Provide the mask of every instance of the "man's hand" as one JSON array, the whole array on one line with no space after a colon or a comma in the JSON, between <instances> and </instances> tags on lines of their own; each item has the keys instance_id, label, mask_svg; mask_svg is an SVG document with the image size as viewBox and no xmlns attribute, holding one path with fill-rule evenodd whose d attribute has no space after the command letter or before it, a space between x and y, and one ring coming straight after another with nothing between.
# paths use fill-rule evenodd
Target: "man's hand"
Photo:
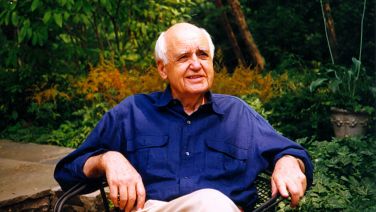
<instances>
[{"instance_id":1,"label":"man's hand","mask_svg":"<svg viewBox=\"0 0 376 212\"><path fill-rule=\"evenodd\" d=\"M84 172L86 176L91 177L97 177L104 174L106 175L107 180L110 190L110 198L114 205L119 208L126 211L131 211L135 206L137 210L138 209L143 208L145 201L145 197L146 195L144 186L140 175L129 162L120 152L110 151L100 155L89 158L86 162L84 166Z\"/></svg>"},{"instance_id":2,"label":"man's hand","mask_svg":"<svg viewBox=\"0 0 376 212\"><path fill-rule=\"evenodd\" d=\"M271 180L272 188L272 196L275 196L278 192L282 197L287 198L290 194L291 198L291 206L296 207L299 203L300 199L303 197L306 190L307 185L307 181L306 177L304 173L304 164L301 160L289 155L287 155L277 160L272 176L272 182Z\"/></svg>"}]
</instances>

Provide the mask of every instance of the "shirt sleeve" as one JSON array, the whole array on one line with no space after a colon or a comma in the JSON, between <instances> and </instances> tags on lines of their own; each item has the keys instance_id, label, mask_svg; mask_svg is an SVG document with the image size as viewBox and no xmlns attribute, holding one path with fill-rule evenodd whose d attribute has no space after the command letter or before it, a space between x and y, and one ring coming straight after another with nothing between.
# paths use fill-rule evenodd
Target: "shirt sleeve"
<instances>
[{"instance_id":1,"label":"shirt sleeve","mask_svg":"<svg viewBox=\"0 0 376 212\"><path fill-rule=\"evenodd\" d=\"M119 121L117 119L117 115L113 109L105 114L81 146L80 146L75 150L59 161L55 168L54 176L56 180L62 188L64 190L66 190L78 183L87 182L91 182L90 184L96 185L96 184L100 183L101 179L90 179L85 176L83 172L83 167L87 159L91 157L105 152L111 150L116 151L120 151L125 142L122 138L122 134ZM95 191L95 188L91 189Z\"/></svg>"},{"instance_id":2,"label":"shirt sleeve","mask_svg":"<svg viewBox=\"0 0 376 212\"><path fill-rule=\"evenodd\" d=\"M253 125L253 140L255 144L254 147L256 151L262 158L268 162L270 171L274 168L275 163L282 157L286 155L290 155L302 160L305 166L305 174L307 178L307 186L310 187L313 181L313 165L310 157L308 153L302 146L295 142L283 136L275 130L272 127L267 121L260 116L261 115L256 114Z\"/></svg>"}]
</instances>

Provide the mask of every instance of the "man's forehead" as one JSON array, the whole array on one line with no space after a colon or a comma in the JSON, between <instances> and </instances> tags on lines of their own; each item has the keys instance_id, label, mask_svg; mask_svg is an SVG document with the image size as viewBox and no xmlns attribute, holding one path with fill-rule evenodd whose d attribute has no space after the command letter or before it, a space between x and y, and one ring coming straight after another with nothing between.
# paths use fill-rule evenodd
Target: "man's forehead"
<instances>
[{"instance_id":1,"label":"man's forehead","mask_svg":"<svg viewBox=\"0 0 376 212\"><path fill-rule=\"evenodd\" d=\"M175 34L175 36L172 36L168 39L167 44L169 51L172 51L178 53L186 53L188 52L200 50L205 51L209 51L209 44L207 39L204 35L203 33L199 33L195 34L193 33L189 33L187 34Z\"/></svg>"},{"instance_id":2,"label":"man's forehead","mask_svg":"<svg viewBox=\"0 0 376 212\"><path fill-rule=\"evenodd\" d=\"M172 49L175 50L174 53L175 54L177 55L190 53L193 52L200 51L209 52L209 48L207 47L197 45L195 46L187 46L184 48L185 47Z\"/></svg>"}]
</instances>

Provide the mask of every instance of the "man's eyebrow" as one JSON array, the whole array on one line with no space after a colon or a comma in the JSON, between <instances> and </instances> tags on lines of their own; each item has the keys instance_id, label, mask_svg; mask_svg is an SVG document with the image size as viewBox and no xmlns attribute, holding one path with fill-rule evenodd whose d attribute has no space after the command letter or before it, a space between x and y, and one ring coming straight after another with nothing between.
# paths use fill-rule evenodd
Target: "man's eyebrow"
<instances>
[{"instance_id":1,"label":"man's eyebrow","mask_svg":"<svg viewBox=\"0 0 376 212\"><path fill-rule=\"evenodd\" d=\"M175 58L178 58L182 56L191 54L191 51L189 50L183 50L179 52L178 52L172 56ZM209 49L204 47L198 47L195 52L199 51L202 52L209 53Z\"/></svg>"},{"instance_id":2,"label":"man's eyebrow","mask_svg":"<svg viewBox=\"0 0 376 212\"><path fill-rule=\"evenodd\" d=\"M209 52L209 49L207 48L198 48L199 51Z\"/></svg>"},{"instance_id":3,"label":"man's eyebrow","mask_svg":"<svg viewBox=\"0 0 376 212\"><path fill-rule=\"evenodd\" d=\"M181 50L183 51L178 52L172 56L175 58L178 58L184 55L190 54L190 52L185 50Z\"/></svg>"},{"instance_id":4,"label":"man's eyebrow","mask_svg":"<svg viewBox=\"0 0 376 212\"><path fill-rule=\"evenodd\" d=\"M187 54L190 52L186 50L182 50L182 51L176 53L176 55L182 55Z\"/></svg>"}]
</instances>

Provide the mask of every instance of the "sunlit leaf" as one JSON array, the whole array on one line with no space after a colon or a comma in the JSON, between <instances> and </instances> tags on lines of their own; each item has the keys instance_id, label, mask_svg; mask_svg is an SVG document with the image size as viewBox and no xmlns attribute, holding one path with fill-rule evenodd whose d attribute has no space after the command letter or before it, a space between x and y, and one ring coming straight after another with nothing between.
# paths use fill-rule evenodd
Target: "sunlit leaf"
<instances>
[{"instance_id":1,"label":"sunlit leaf","mask_svg":"<svg viewBox=\"0 0 376 212\"><path fill-rule=\"evenodd\" d=\"M60 27L62 27L62 14L60 13L56 13L53 15L55 23Z\"/></svg>"},{"instance_id":2,"label":"sunlit leaf","mask_svg":"<svg viewBox=\"0 0 376 212\"><path fill-rule=\"evenodd\" d=\"M314 81L310 84L310 90L311 92L315 91L317 87L321 86L324 82L328 80L329 79L324 78L320 78Z\"/></svg>"},{"instance_id":3,"label":"sunlit leaf","mask_svg":"<svg viewBox=\"0 0 376 212\"><path fill-rule=\"evenodd\" d=\"M40 3L40 0L33 0L31 7L31 11L35 11L36 9L36 7L37 9Z\"/></svg>"},{"instance_id":4,"label":"sunlit leaf","mask_svg":"<svg viewBox=\"0 0 376 212\"><path fill-rule=\"evenodd\" d=\"M14 26L16 26L18 25L18 21L19 19L16 11L14 11L13 13L12 11L11 22Z\"/></svg>"},{"instance_id":5,"label":"sunlit leaf","mask_svg":"<svg viewBox=\"0 0 376 212\"><path fill-rule=\"evenodd\" d=\"M43 21L45 24L48 23L49 19L50 21L51 15L51 11L47 11L44 15L43 17Z\"/></svg>"}]
</instances>

